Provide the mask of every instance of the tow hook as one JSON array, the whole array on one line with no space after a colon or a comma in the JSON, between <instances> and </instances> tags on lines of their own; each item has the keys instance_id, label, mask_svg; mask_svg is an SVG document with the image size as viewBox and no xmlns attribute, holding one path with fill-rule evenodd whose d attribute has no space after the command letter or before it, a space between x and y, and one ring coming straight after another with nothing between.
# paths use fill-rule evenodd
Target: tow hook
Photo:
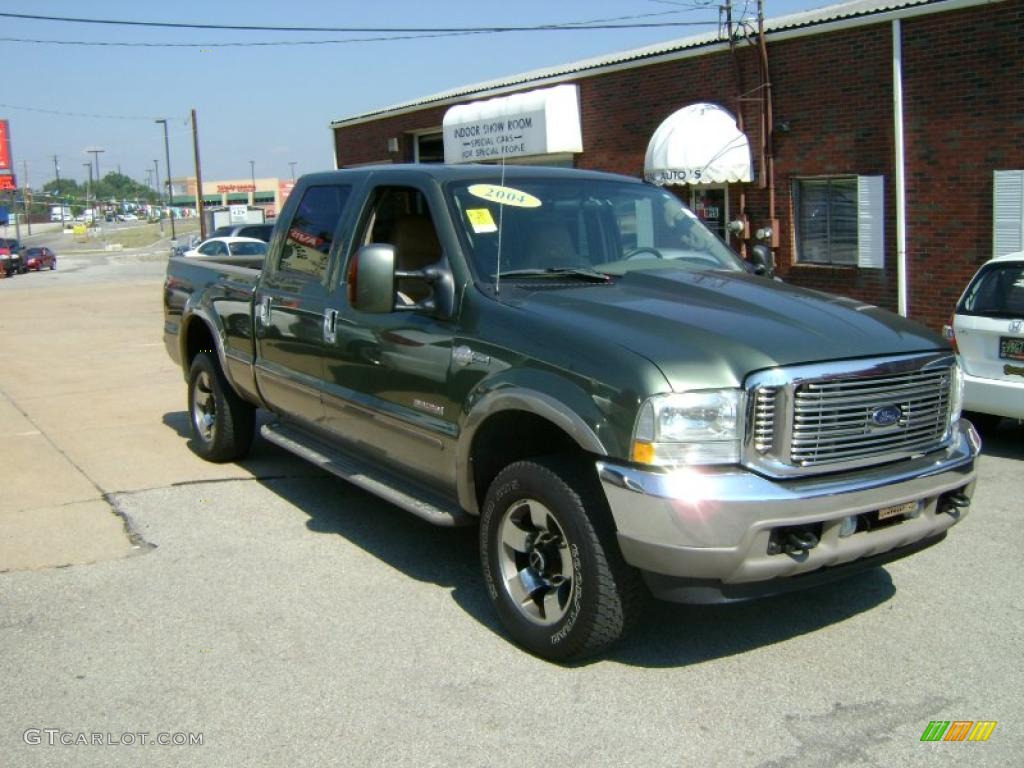
<instances>
[{"instance_id":1,"label":"tow hook","mask_svg":"<svg viewBox=\"0 0 1024 768\"><path fill-rule=\"evenodd\" d=\"M949 494L943 497L940 511L949 515L956 520L961 516L961 510L969 507L971 503L971 499L962 492L957 491Z\"/></svg>"},{"instance_id":2,"label":"tow hook","mask_svg":"<svg viewBox=\"0 0 1024 768\"><path fill-rule=\"evenodd\" d=\"M769 541L767 554L772 555L785 554L799 561L806 559L810 550L814 548L819 544L821 532L820 526L783 527L772 530Z\"/></svg>"},{"instance_id":3,"label":"tow hook","mask_svg":"<svg viewBox=\"0 0 1024 768\"><path fill-rule=\"evenodd\" d=\"M783 549L784 553L793 557L800 558L806 557L809 550L817 546L819 542L818 537L813 533L808 531L798 532L793 531L787 535L783 544Z\"/></svg>"}]
</instances>

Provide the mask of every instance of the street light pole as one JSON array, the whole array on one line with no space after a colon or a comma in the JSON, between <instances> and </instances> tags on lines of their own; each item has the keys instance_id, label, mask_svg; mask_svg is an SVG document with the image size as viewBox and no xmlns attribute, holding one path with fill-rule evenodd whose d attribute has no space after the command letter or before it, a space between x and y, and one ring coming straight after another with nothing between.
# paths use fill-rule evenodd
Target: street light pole
<instances>
[{"instance_id":1,"label":"street light pole","mask_svg":"<svg viewBox=\"0 0 1024 768\"><path fill-rule=\"evenodd\" d=\"M158 159L153 159L154 189L159 197L159 191L160 187L159 176ZM162 237L164 230L164 226L162 214L158 218L161 235Z\"/></svg>"},{"instance_id":2,"label":"street light pole","mask_svg":"<svg viewBox=\"0 0 1024 768\"><path fill-rule=\"evenodd\" d=\"M255 180L254 167L255 161L250 159L251 176L252 188L252 204L255 205L255 199L256 187Z\"/></svg>"},{"instance_id":3,"label":"street light pole","mask_svg":"<svg viewBox=\"0 0 1024 768\"><path fill-rule=\"evenodd\" d=\"M294 161L289 161L289 165L291 170L291 179L294 183L295 179L295 170L296 162Z\"/></svg>"},{"instance_id":4,"label":"street light pole","mask_svg":"<svg viewBox=\"0 0 1024 768\"><path fill-rule=\"evenodd\" d=\"M169 157L169 147L167 119L157 119L154 123L163 124L164 133L167 191L167 204L171 228L171 235L172 239L176 238L175 231L173 210L171 206L172 202L171 193L171 173Z\"/></svg>"}]
</instances>

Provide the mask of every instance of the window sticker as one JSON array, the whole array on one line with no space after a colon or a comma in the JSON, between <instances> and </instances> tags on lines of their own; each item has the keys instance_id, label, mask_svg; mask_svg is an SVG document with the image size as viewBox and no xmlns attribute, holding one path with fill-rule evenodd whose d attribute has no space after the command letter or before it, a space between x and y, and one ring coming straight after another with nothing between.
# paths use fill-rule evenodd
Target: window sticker
<instances>
[{"instance_id":1,"label":"window sticker","mask_svg":"<svg viewBox=\"0 0 1024 768\"><path fill-rule=\"evenodd\" d=\"M467 209L466 214L474 233L480 234L497 232L497 227L489 209L485 208Z\"/></svg>"},{"instance_id":2,"label":"window sticker","mask_svg":"<svg viewBox=\"0 0 1024 768\"><path fill-rule=\"evenodd\" d=\"M540 207L542 203L539 199L527 193L513 188L489 184L476 184L468 187L469 193L479 198L502 205L530 208Z\"/></svg>"}]
</instances>

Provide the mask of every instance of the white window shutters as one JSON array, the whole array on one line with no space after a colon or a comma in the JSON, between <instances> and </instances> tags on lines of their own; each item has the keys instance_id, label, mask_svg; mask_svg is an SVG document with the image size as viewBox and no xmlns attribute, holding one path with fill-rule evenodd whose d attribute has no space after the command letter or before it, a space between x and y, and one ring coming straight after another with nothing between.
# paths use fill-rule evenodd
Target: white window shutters
<instances>
[{"instance_id":1,"label":"white window shutters","mask_svg":"<svg viewBox=\"0 0 1024 768\"><path fill-rule=\"evenodd\" d=\"M1010 170L1006 171L994 171L993 180L993 257L1024 250L1024 170Z\"/></svg>"},{"instance_id":2,"label":"white window shutters","mask_svg":"<svg viewBox=\"0 0 1024 768\"><path fill-rule=\"evenodd\" d=\"M884 231L885 208L884 203L884 176L858 176L858 236L857 265L862 268L883 269L885 248Z\"/></svg>"}]
</instances>

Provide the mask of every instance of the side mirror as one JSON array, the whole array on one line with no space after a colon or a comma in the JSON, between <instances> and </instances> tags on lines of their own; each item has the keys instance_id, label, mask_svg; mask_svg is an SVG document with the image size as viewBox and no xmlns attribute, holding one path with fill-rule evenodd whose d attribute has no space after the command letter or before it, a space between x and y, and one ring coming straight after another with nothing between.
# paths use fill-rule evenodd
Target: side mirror
<instances>
[{"instance_id":1,"label":"side mirror","mask_svg":"<svg viewBox=\"0 0 1024 768\"><path fill-rule=\"evenodd\" d=\"M439 261L421 269L410 271L396 271L395 276L402 279L421 280L429 286L431 290L430 296L414 304L408 305L398 305L396 309L407 311L427 311L431 316L441 319L449 319L454 312L455 294L453 277L446 260L443 256Z\"/></svg>"},{"instance_id":2,"label":"side mirror","mask_svg":"<svg viewBox=\"0 0 1024 768\"><path fill-rule=\"evenodd\" d=\"M454 281L447 262L444 258L433 264L418 270L403 271L395 269L395 247L389 244L372 244L360 248L349 265L347 279L349 304L355 309L369 313L389 313L395 311L416 311L425 312L440 319L449 319L454 312L455 298ZM396 301L397 289L395 281L399 279L424 281L431 288L431 296L415 303L403 304Z\"/></svg>"},{"instance_id":3,"label":"side mirror","mask_svg":"<svg viewBox=\"0 0 1024 768\"><path fill-rule=\"evenodd\" d=\"M357 310L370 313L391 313L395 307L395 251L393 246L372 244L359 249L349 266L347 278L349 303Z\"/></svg>"},{"instance_id":4,"label":"side mirror","mask_svg":"<svg viewBox=\"0 0 1024 768\"><path fill-rule=\"evenodd\" d=\"M754 273L763 276L770 278L774 277L774 258L770 248L761 244L752 245L751 252L751 262L754 268Z\"/></svg>"}]
</instances>

